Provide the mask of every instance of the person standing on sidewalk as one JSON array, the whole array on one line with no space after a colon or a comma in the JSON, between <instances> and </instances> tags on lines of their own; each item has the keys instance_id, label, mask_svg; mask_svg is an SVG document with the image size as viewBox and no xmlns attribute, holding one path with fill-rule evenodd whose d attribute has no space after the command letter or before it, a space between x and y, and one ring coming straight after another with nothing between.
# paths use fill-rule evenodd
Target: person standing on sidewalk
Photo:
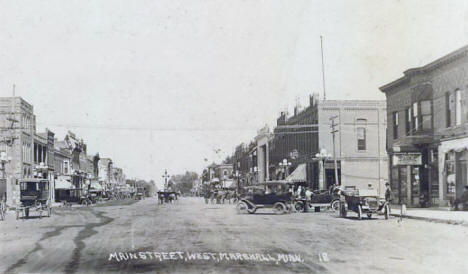
<instances>
[{"instance_id":1,"label":"person standing on sidewalk","mask_svg":"<svg viewBox=\"0 0 468 274\"><path fill-rule=\"evenodd\" d=\"M390 186L390 185L388 182L384 185L386 186L385 197L386 202L391 203L389 202L393 201L393 196Z\"/></svg>"}]
</instances>

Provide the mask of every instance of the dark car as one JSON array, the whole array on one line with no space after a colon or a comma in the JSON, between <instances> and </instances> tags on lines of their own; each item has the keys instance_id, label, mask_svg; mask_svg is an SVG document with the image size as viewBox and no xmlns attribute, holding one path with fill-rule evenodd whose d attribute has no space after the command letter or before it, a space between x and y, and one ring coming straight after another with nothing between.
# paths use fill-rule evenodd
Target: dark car
<instances>
[{"instance_id":1,"label":"dark car","mask_svg":"<svg viewBox=\"0 0 468 274\"><path fill-rule=\"evenodd\" d=\"M324 190L318 191L319 190L314 191L308 201L304 198L296 198L294 205L295 209L299 212L303 212L305 203L308 202L309 204L309 208L314 208L318 211L318 209L323 207L330 208L335 211L339 209L339 202L340 196L337 192L332 189L328 190Z\"/></svg>"},{"instance_id":2,"label":"dark car","mask_svg":"<svg viewBox=\"0 0 468 274\"><path fill-rule=\"evenodd\" d=\"M288 186L284 184L276 183L266 183L254 188L248 189L248 192L240 197L239 201L237 205L237 209L239 213L246 213L254 214L258 209L265 208L272 208L276 214L281 214L286 213L290 211L293 200L293 195L288 190Z\"/></svg>"}]
</instances>

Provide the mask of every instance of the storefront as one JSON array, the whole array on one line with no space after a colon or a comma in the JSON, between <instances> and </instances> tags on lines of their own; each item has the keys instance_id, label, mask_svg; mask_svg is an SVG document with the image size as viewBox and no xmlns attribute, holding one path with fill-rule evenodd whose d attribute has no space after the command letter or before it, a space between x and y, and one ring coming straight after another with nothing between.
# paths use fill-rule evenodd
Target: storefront
<instances>
[{"instance_id":1,"label":"storefront","mask_svg":"<svg viewBox=\"0 0 468 274\"><path fill-rule=\"evenodd\" d=\"M441 163L439 166L439 184L440 200L444 202L445 205L451 205L454 199L459 197L463 192L464 186L468 185L468 137L442 141L439 147L439 162Z\"/></svg>"}]
</instances>

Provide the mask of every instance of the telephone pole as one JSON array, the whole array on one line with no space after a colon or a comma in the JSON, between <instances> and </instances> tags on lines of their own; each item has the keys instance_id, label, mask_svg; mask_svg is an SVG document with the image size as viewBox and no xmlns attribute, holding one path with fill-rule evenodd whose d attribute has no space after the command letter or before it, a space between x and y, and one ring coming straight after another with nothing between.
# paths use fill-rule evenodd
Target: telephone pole
<instances>
[{"instance_id":1,"label":"telephone pole","mask_svg":"<svg viewBox=\"0 0 468 274\"><path fill-rule=\"evenodd\" d=\"M336 134L339 130L334 128L339 124L337 124L335 123L335 119L339 117L337 116L333 116L328 119L331 121L330 127L331 129L331 133L333 137L333 153L334 163L335 179L335 183L338 187L339 183L338 177L337 162L336 156L335 141L335 132Z\"/></svg>"},{"instance_id":2,"label":"telephone pole","mask_svg":"<svg viewBox=\"0 0 468 274\"><path fill-rule=\"evenodd\" d=\"M163 179L164 177L165 182L164 187L164 191L167 191L168 185L168 181L167 181L170 176L168 174L166 169L163 176L162 174Z\"/></svg>"}]
</instances>

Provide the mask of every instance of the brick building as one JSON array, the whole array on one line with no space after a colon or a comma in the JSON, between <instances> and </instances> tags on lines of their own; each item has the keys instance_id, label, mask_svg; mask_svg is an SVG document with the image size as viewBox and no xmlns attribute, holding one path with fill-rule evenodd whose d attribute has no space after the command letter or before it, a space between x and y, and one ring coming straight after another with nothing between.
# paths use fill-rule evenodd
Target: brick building
<instances>
[{"instance_id":1,"label":"brick building","mask_svg":"<svg viewBox=\"0 0 468 274\"><path fill-rule=\"evenodd\" d=\"M413 206L428 205L448 205L455 197L460 196L464 186L468 184L467 176L468 118L467 96L468 80L468 45L424 66L404 71L404 76L379 88L387 96L388 122L388 153L390 157L391 169L390 176L392 188L399 203L403 203Z\"/></svg>"},{"instance_id":2,"label":"brick building","mask_svg":"<svg viewBox=\"0 0 468 274\"><path fill-rule=\"evenodd\" d=\"M283 112L278 119L276 126L271 133L265 128L259 131L255 139L257 143L257 149L259 181L284 179L297 170L300 174L295 173L296 178L300 178L314 189L325 189L335 183L335 177L332 136L330 126L330 118L335 116L336 141L335 146L338 179L339 183L345 186L354 186L358 188L368 188L370 184L383 195L384 184L388 177L388 165L385 147L386 143L386 106L385 101L339 100L317 100L318 96L311 96L308 107L300 111L296 108L293 115L289 117ZM331 156L320 159L315 156L322 151L326 151ZM281 165L285 162L291 165Z\"/></svg>"},{"instance_id":3,"label":"brick building","mask_svg":"<svg viewBox=\"0 0 468 274\"><path fill-rule=\"evenodd\" d=\"M2 195L6 195L7 204L13 206L19 202L19 187L18 180L29 178L33 178L34 166L33 150L34 146L34 137L36 130L36 118L33 111L33 106L20 97L2 97L0 100L0 152L3 152L10 161L5 163L0 188L3 192Z\"/></svg>"}]
</instances>

